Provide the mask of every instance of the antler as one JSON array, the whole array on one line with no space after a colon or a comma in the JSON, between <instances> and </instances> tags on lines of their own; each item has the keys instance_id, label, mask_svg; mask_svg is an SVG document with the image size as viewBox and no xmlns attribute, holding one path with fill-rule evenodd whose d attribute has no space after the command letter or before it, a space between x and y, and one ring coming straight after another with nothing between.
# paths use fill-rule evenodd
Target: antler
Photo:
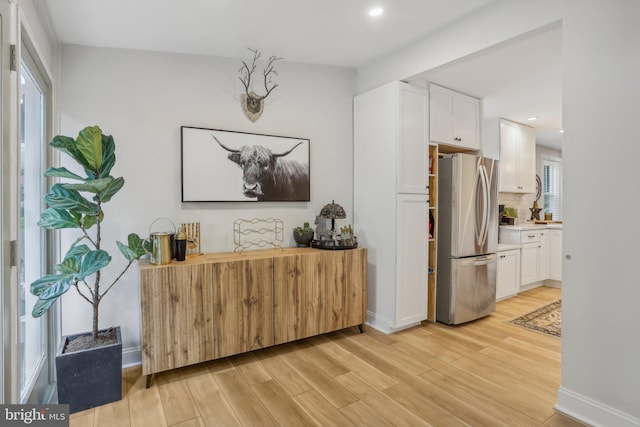
<instances>
[{"instance_id":1,"label":"antler","mask_svg":"<svg viewBox=\"0 0 640 427\"><path fill-rule=\"evenodd\" d=\"M279 84L272 82L271 75L278 75L277 71L274 69L274 65L275 61L283 59L279 57L274 56L270 56L267 66L263 71L264 79L264 84L266 92L265 96L259 97L262 99L266 98L273 90L279 86ZM270 88L267 85L271 83L274 85Z\"/></svg>"},{"instance_id":2,"label":"antler","mask_svg":"<svg viewBox=\"0 0 640 427\"><path fill-rule=\"evenodd\" d=\"M266 92L266 94L262 96L255 95L254 98L258 101L267 97L279 84L272 81L272 75L278 75L278 74L274 67L274 63L278 60L284 59L276 56L270 56L267 65L263 71L264 79L264 85ZM256 49L247 48L254 54L254 56L250 67L244 60L242 62L243 66L238 70L241 74L239 78L245 88L245 93L249 96L251 77L256 69L256 63L261 57L260 52ZM268 87L271 83L272 87Z\"/></svg>"},{"instance_id":3,"label":"antler","mask_svg":"<svg viewBox=\"0 0 640 427\"><path fill-rule=\"evenodd\" d=\"M254 53L254 55L251 67L250 68L244 60L242 62L243 66L238 71L242 74L239 78L243 84L245 88L246 94L249 96L251 77L256 68L256 62L260 59L261 55L259 51L249 48L248 49Z\"/></svg>"}]
</instances>

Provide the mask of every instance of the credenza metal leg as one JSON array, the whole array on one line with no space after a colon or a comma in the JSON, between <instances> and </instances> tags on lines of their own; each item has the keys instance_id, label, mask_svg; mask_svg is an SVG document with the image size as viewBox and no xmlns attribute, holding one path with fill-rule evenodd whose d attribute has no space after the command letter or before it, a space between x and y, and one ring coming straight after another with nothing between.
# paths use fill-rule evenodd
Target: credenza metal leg
<instances>
[{"instance_id":1,"label":"credenza metal leg","mask_svg":"<svg viewBox=\"0 0 640 427\"><path fill-rule=\"evenodd\" d=\"M148 374L146 380L146 388L150 388L152 382L153 374Z\"/></svg>"},{"instance_id":2,"label":"credenza metal leg","mask_svg":"<svg viewBox=\"0 0 640 427\"><path fill-rule=\"evenodd\" d=\"M358 328L360 332L360 333L364 333L364 324L360 324L359 323Z\"/></svg>"}]
</instances>

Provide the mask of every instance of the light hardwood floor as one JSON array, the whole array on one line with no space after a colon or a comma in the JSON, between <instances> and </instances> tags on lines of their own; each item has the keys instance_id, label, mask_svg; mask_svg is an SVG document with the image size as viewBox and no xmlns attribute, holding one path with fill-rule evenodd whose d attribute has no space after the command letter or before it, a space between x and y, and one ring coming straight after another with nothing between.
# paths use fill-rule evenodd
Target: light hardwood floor
<instances>
[{"instance_id":1,"label":"light hardwood floor","mask_svg":"<svg viewBox=\"0 0 640 427\"><path fill-rule=\"evenodd\" d=\"M182 426L403 426L579 426L583 425L553 411L560 382L561 340L504 323L508 319L522 314L560 297L560 289L542 287L498 303L496 312L486 318L456 327L426 322L419 326L388 336L369 327L363 335L355 328L155 375L152 387L146 390L140 367L125 369L123 376L123 400L75 414L71 416L71 426Z\"/></svg>"}]
</instances>

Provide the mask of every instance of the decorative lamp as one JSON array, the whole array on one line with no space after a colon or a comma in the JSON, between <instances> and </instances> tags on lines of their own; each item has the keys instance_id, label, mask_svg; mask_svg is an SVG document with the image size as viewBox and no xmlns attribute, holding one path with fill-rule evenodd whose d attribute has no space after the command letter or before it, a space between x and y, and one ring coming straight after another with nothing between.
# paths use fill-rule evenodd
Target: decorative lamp
<instances>
[{"instance_id":1,"label":"decorative lamp","mask_svg":"<svg viewBox=\"0 0 640 427\"><path fill-rule=\"evenodd\" d=\"M331 228L332 234L335 234L335 219L342 219L346 218L346 214L344 208L338 204L337 205L333 199L332 203L325 205L320 212L320 216L327 219L331 219Z\"/></svg>"}]
</instances>

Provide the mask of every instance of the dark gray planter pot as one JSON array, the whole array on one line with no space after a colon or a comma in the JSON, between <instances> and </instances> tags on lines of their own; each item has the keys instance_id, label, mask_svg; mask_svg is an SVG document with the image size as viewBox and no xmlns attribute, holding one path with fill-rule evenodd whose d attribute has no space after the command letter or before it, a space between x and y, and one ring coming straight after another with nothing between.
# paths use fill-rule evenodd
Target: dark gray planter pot
<instances>
[{"instance_id":1,"label":"dark gray planter pot","mask_svg":"<svg viewBox=\"0 0 640 427\"><path fill-rule=\"evenodd\" d=\"M313 239L314 233L314 231L306 232L304 233L300 233L294 230L293 236L296 243L297 243L297 247L309 247Z\"/></svg>"},{"instance_id":2,"label":"dark gray planter pot","mask_svg":"<svg viewBox=\"0 0 640 427\"><path fill-rule=\"evenodd\" d=\"M62 353L67 340L86 334L79 334L63 337L56 353L56 369L58 400L60 404L70 404L70 413L76 412L91 408L122 399L122 343L120 327L116 327L116 333L117 343L101 347L69 353Z\"/></svg>"}]
</instances>

